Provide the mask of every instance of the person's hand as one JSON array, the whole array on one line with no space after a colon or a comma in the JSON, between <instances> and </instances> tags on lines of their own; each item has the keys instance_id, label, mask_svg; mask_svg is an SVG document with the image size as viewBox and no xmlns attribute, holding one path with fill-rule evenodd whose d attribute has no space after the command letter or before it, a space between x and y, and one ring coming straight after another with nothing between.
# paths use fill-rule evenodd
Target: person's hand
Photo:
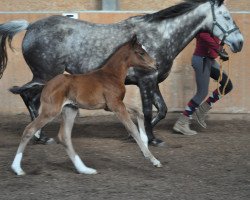
<instances>
[{"instance_id":1,"label":"person's hand","mask_svg":"<svg viewBox=\"0 0 250 200\"><path fill-rule=\"evenodd\" d=\"M218 54L221 60L226 61L230 60L229 59L229 56L227 52L226 53L225 49L221 48L218 52Z\"/></svg>"}]
</instances>

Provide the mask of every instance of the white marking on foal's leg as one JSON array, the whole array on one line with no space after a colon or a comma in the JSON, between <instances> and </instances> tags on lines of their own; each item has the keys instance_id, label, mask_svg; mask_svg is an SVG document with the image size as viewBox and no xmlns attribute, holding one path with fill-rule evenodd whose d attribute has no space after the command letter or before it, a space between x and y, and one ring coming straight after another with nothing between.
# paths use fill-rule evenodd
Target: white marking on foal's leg
<instances>
[{"instance_id":1,"label":"white marking on foal's leg","mask_svg":"<svg viewBox=\"0 0 250 200\"><path fill-rule=\"evenodd\" d=\"M87 167L82 161L78 155L75 155L75 157L73 161L73 163L79 173L90 174L97 174L97 171L95 169Z\"/></svg>"},{"instance_id":2,"label":"white marking on foal's leg","mask_svg":"<svg viewBox=\"0 0 250 200\"><path fill-rule=\"evenodd\" d=\"M146 134L143 129L140 128L142 127L139 127L140 137L146 147L148 148L148 138Z\"/></svg>"},{"instance_id":3,"label":"white marking on foal's leg","mask_svg":"<svg viewBox=\"0 0 250 200\"><path fill-rule=\"evenodd\" d=\"M25 173L22 169L21 166L21 162L23 154L21 153L20 153L16 154L16 155L13 162L11 166L12 170L18 175L25 175Z\"/></svg>"},{"instance_id":4,"label":"white marking on foal's leg","mask_svg":"<svg viewBox=\"0 0 250 200\"><path fill-rule=\"evenodd\" d=\"M148 148L148 139L144 126L144 120L139 117L137 117L138 124L139 128L140 137L146 147Z\"/></svg>"},{"instance_id":5,"label":"white marking on foal's leg","mask_svg":"<svg viewBox=\"0 0 250 200\"><path fill-rule=\"evenodd\" d=\"M140 137L143 143L147 148L147 150L149 151L150 155L151 153L148 148L148 138L145 130L144 121L142 117L137 116L138 125L139 127L139 131ZM151 162L152 162L155 167L162 167L162 165L159 160L157 160L152 154L149 158Z\"/></svg>"},{"instance_id":6,"label":"white marking on foal's leg","mask_svg":"<svg viewBox=\"0 0 250 200\"><path fill-rule=\"evenodd\" d=\"M145 129L144 122L143 118L139 117L137 117L138 124L139 128L140 137L144 144L147 148L148 150L148 139ZM157 167L162 167L162 165L159 160L157 160L152 154L152 157L150 159L154 166Z\"/></svg>"}]
</instances>

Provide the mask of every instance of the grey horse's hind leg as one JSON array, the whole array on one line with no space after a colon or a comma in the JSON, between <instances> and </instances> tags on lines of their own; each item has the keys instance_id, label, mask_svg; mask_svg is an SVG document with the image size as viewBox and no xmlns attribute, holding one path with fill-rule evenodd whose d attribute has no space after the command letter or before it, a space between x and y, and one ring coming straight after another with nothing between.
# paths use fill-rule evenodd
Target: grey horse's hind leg
<instances>
[{"instance_id":1,"label":"grey horse's hind leg","mask_svg":"<svg viewBox=\"0 0 250 200\"><path fill-rule=\"evenodd\" d=\"M44 86L44 84L35 84L32 82L30 82L21 87L14 87L10 89L11 92L15 94L19 94L23 100L30 114L30 116L32 121L38 116L38 112L40 105L40 98L41 92ZM33 143L36 144L49 144L54 143L54 139L52 138L47 137L42 130L37 131L33 138Z\"/></svg>"},{"instance_id":2,"label":"grey horse's hind leg","mask_svg":"<svg viewBox=\"0 0 250 200\"><path fill-rule=\"evenodd\" d=\"M26 106L29 111L31 118L32 121L37 117L39 113L38 113L40 105L40 100L41 90L37 89L33 90L31 88L31 91L26 91L20 94ZM33 144L51 144L55 142L53 138L51 138L47 137L42 129L40 129L34 136L32 139L33 139Z\"/></svg>"}]
</instances>

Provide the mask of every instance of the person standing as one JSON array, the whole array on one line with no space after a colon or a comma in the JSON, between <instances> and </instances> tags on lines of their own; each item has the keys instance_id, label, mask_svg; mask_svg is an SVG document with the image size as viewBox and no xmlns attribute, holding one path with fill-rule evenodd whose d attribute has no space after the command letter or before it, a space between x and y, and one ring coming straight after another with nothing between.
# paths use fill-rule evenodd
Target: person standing
<instances>
[{"instance_id":1,"label":"person standing","mask_svg":"<svg viewBox=\"0 0 250 200\"><path fill-rule=\"evenodd\" d=\"M219 56L224 61L229 59L228 55L223 48L222 44L220 44L220 40L216 37L209 34L211 33L202 32L196 35L196 47L192 59L192 66L195 72L195 76L197 88L197 92L186 105L185 109L178 119L173 127L174 131L179 132L185 135L194 135L198 133L190 128L190 120L194 114L194 117L203 128L207 127L205 120L206 115L211 108L212 108L213 104L222 98L221 94L225 86L225 94L227 94L232 90L233 86L231 81L229 78L227 85L226 84L228 76L224 71L222 77L219 88L220 92L216 88L212 93L206 100L205 98L207 97L209 88L210 77L217 81L220 76L220 66L215 59Z\"/></svg>"}]
</instances>

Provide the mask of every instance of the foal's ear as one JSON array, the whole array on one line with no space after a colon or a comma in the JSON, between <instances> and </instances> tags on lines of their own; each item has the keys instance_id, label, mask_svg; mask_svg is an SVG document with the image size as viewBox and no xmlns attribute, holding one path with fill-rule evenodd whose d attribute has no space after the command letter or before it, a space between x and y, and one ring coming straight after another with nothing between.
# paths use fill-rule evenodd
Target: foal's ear
<instances>
[{"instance_id":1,"label":"foal's ear","mask_svg":"<svg viewBox=\"0 0 250 200\"><path fill-rule=\"evenodd\" d=\"M130 42L133 48L135 45L136 43L137 45L137 38L136 34L134 34Z\"/></svg>"}]
</instances>

